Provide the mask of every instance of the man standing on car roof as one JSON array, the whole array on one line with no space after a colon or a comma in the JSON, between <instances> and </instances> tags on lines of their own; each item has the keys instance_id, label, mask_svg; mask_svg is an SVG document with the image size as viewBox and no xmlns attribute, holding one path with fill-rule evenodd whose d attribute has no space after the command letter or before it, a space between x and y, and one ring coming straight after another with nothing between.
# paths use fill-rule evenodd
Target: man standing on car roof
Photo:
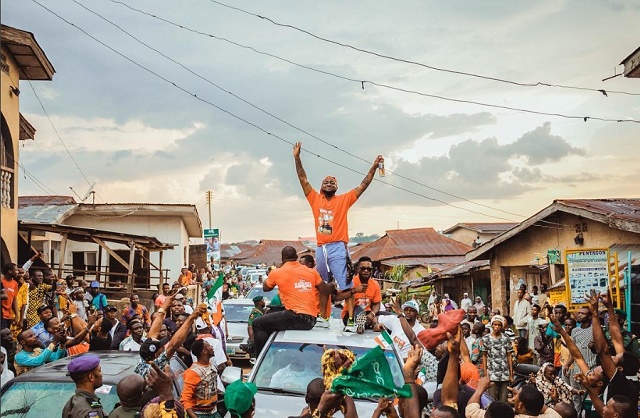
<instances>
[{"instance_id":1,"label":"man standing on car roof","mask_svg":"<svg viewBox=\"0 0 640 418\"><path fill-rule=\"evenodd\" d=\"M74 358L68 365L68 374L76 384L76 392L67 402L64 407L62 413L62 418L104 418L106 415L100 402L100 398L95 394L95 390L103 385L103 377L100 365L100 359L97 355L87 354Z\"/></svg>"},{"instance_id":2,"label":"man standing on car roof","mask_svg":"<svg viewBox=\"0 0 640 418\"><path fill-rule=\"evenodd\" d=\"M300 157L301 143L297 142L293 147L293 153L298 177L300 184L313 212L316 231L317 248L316 253L316 268L325 282L330 282L331 278L335 279L338 292L343 294L348 312L347 331L356 332L356 326L354 320L354 299L352 290L353 284L347 273L347 262L350 256L346 245L349 241L347 215L349 209L369 186L373 179L377 168L384 160L382 156L378 156L359 186L342 195L336 195L338 187L336 178L328 175L322 182L320 193L315 190L309 182ZM320 321L326 320L327 310L325 301L321 300L320 311L321 317Z\"/></svg>"}]
</instances>

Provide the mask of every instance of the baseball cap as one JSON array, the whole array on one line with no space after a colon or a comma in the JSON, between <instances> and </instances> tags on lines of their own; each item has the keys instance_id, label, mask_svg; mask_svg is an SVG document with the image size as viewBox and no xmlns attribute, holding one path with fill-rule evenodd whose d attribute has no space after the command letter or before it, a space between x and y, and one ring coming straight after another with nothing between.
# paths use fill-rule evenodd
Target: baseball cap
<instances>
[{"instance_id":1,"label":"baseball cap","mask_svg":"<svg viewBox=\"0 0 640 418\"><path fill-rule=\"evenodd\" d=\"M160 349L169 341L169 337L165 337L164 339L158 340L150 338L146 339L142 344L139 351L141 358L145 361L152 361L155 357L156 353Z\"/></svg>"},{"instance_id":2,"label":"baseball cap","mask_svg":"<svg viewBox=\"0 0 640 418\"><path fill-rule=\"evenodd\" d=\"M417 302L413 300L409 300L405 302L401 307L404 311L405 307L408 307L413 309L418 313L420 312L420 308Z\"/></svg>"},{"instance_id":3,"label":"baseball cap","mask_svg":"<svg viewBox=\"0 0 640 418\"><path fill-rule=\"evenodd\" d=\"M257 392L257 388L255 384L250 382L245 382L238 380L228 386L225 391L224 401L228 411L231 413L238 415L242 415L250 409L253 399L253 398Z\"/></svg>"},{"instance_id":4,"label":"baseball cap","mask_svg":"<svg viewBox=\"0 0 640 418\"><path fill-rule=\"evenodd\" d=\"M37 308L37 314L41 314L43 311L48 310L46 309L52 310L52 307L47 305L43 305Z\"/></svg>"},{"instance_id":5,"label":"baseball cap","mask_svg":"<svg viewBox=\"0 0 640 418\"><path fill-rule=\"evenodd\" d=\"M72 290L72 293L76 293L81 292L79 293L84 293L84 289L81 287L77 287Z\"/></svg>"},{"instance_id":6,"label":"baseball cap","mask_svg":"<svg viewBox=\"0 0 640 418\"><path fill-rule=\"evenodd\" d=\"M117 311L119 309L116 306L112 305L107 305L104 311L106 312L115 311L113 310Z\"/></svg>"},{"instance_id":7,"label":"baseball cap","mask_svg":"<svg viewBox=\"0 0 640 418\"><path fill-rule=\"evenodd\" d=\"M184 294L178 293L174 296L174 300L180 300L186 297L183 295Z\"/></svg>"},{"instance_id":8,"label":"baseball cap","mask_svg":"<svg viewBox=\"0 0 640 418\"><path fill-rule=\"evenodd\" d=\"M197 330L203 330L209 328L209 327L204 321L201 317L200 317L196 319L195 324Z\"/></svg>"},{"instance_id":9,"label":"baseball cap","mask_svg":"<svg viewBox=\"0 0 640 418\"><path fill-rule=\"evenodd\" d=\"M252 300L255 304L256 303L264 299L264 297L262 296L257 296L252 299Z\"/></svg>"},{"instance_id":10,"label":"baseball cap","mask_svg":"<svg viewBox=\"0 0 640 418\"><path fill-rule=\"evenodd\" d=\"M100 359L98 356L91 354L85 354L74 358L71 360L67 367L68 371L68 375L76 374L80 374L87 373L95 369L100 363Z\"/></svg>"},{"instance_id":11,"label":"baseball cap","mask_svg":"<svg viewBox=\"0 0 640 418\"><path fill-rule=\"evenodd\" d=\"M100 286L99 282L95 281L92 281L90 284L90 288L99 288Z\"/></svg>"}]
</instances>

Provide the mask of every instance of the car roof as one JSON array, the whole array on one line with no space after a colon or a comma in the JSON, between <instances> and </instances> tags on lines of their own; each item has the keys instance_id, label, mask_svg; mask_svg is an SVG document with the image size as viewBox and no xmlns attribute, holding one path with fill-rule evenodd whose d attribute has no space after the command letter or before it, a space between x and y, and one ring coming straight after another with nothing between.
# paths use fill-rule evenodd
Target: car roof
<instances>
[{"instance_id":1,"label":"car roof","mask_svg":"<svg viewBox=\"0 0 640 418\"><path fill-rule=\"evenodd\" d=\"M254 302L250 299L242 298L239 298L235 299L228 299L223 301L223 306L236 305L249 305L253 306Z\"/></svg>"},{"instance_id":2,"label":"car roof","mask_svg":"<svg viewBox=\"0 0 640 418\"><path fill-rule=\"evenodd\" d=\"M356 347L372 348L379 344L373 339L382 335L378 332L370 330L365 330L364 334L359 334L352 332L343 332L344 326L340 319L330 319L330 328L325 328L315 327L310 330L291 330L279 331L274 340L276 342L288 342L318 344L329 344Z\"/></svg>"},{"instance_id":3,"label":"car roof","mask_svg":"<svg viewBox=\"0 0 640 418\"><path fill-rule=\"evenodd\" d=\"M139 353L112 351L93 351L90 353L100 357L100 364L102 371L104 384L110 384L115 385L121 380L124 375L132 374L140 359ZM67 375L67 367L71 360L86 353L76 355L64 358L48 363L15 377L11 382L30 382L34 381L45 382L72 382L71 378Z\"/></svg>"}]
</instances>

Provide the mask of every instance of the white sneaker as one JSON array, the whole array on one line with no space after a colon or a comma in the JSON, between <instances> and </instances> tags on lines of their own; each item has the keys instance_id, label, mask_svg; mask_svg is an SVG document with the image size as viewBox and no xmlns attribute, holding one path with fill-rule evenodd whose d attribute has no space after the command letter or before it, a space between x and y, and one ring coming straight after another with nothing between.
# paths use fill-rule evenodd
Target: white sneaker
<instances>
[{"instance_id":1,"label":"white sneaker","mask_svg":"<svg viewBox=\"0 0 640 418\"><path fill-rule=\"evenodd\" d=\"M316 322L315 327L322 328L329 328L330 326L329 321L326 319L320 316L318 316Z\"/></svg>"},{"instance_id":2,"label":"white sneaker","mask_svg":"<svg viewBox=\"0 0 640 418\"><path fill-rule=\"evenodd\" d=\"M344 329L345 332L357 332L357 327L354 321L348 321L347 324Z\"/></svg>"}]
</instances>

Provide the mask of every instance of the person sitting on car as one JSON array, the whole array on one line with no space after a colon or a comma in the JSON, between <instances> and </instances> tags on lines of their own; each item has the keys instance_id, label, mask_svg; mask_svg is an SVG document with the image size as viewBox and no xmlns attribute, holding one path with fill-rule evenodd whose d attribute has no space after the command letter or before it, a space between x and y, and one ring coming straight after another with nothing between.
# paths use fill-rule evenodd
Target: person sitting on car
<instances>
[{"instance_id":1,"label":"person sitting on car","mask_svg":"<svg viewBox=\"0 0 640 418\"><path fill-rule=\"evenodd\" d=\"M206 313L206 306L202 305L197 308L186 320L169 341L168 336L160 340L157 339L166 311L171 305L173 301L173 295L166 297L161 308L159 308L153 322L148 334L148 339L144 341L140 348L140 361L134 371L144 377L146 377L151 369L149 362L153 362L162 369L168 364L171 358L176 351L184 342L189 333L196 318L200 317Z\"/></svg>"},{"instance_id":2,"label":"person sitting on car","mask_svg":"<svg viewBox=\"0 0 640 418\"><path fill-rule=\"evenodd\" d=\"M14 360L15 371L16 376L26 372L34 368L59 359L65 357L66 353L65 349L59 345L62 338L61 334L55 334L52 342L43 350L40 348L40 344L38 340L35 336L32 330L27 330L20 333L17 338L23 349L15 355Z\"/></svg>"},{"instance_id":3,"label":"person sitting on car","mask_svg":"<svg viewBox=\"0 0 640 418\"><path fill-rule=\"evenodd\" d=\"M260 353L271 333L280 330L310 330L315 326L319 311L318 309L320 298L324 298L326 305L326 300L333 287L323 281L318 272L299 263L296 249L291 246L285 246L281 252L283 264L280 268L272 271L263 285L263 290L267 292L278 286L280 297L286 309L256 318L253 322L253 332L256 353Z\"/></svg>"}]
</instances>

